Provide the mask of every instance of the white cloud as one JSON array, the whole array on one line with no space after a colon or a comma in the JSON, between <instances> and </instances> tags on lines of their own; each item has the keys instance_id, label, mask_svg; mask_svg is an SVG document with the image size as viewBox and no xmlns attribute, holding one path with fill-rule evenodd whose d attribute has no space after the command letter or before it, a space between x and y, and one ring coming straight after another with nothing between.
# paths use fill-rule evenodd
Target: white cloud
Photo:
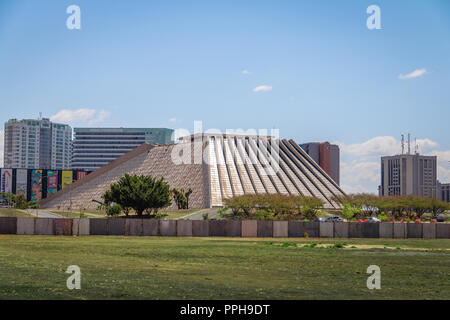
<instances>
[{"instance_id":1,"label":"white cloud","mask_svg":"<svg viewBox=\"0 0 450 320\"><path fill-rule=\"evenodd\" d=\"M377 194L380 181L380 160L381 156L401 154L401 142L391 136L379 136L360 143L349 144L334 142L340 146L341 156L341 162L340 166L341 172L341 187L348 193L368 192ZM438 179L442 182L450 182L450 150L439 150L439 144L431 139L426 138L417 140L418 149L420 154L437 156L438 164ZM411 147L411 152L415 152L413 141ZM407 146L405 142L405 153L407 150Z\"/></svg>"},{"instance_id":2,"label":"white cloud","mask_svg":"<svg viewBox=\"0 0 450 320\"><path fill-rule=\"evenodd\" d=\"M177 118L173 117L174 118L170 118L169 121L170 122L174 123L177 122Z\"/></svg>"},{"instance_id":3,"label":"white cloud","mask_svg":"<svg viewBox=\"0 0 450 320\"><path fill-rule=\"evenodd\" d=\"M64 109L60 111L51 117L51 121L67 123L76 122L87 122L89 126L96 123L100 123L110 116L110 113L104 110L99 110L82 108L75 110Z\"/></svg>"},{"instance_id":4,"label":"white cloud","mask_svg":"<svg viewBox=\"0 0 450 320\"><path fill-rule=\"evenodd\" d=\"M342 155L350 155L363 157L380 156L400 154L401 152L401 141L396 139L391 136L378 136L361 143L351 144L348 145L340 142L334 142L339 145ZM433 148L437 148L439 145L435 142L429 139L425 138L426 139L417 139L417 144L419 147L419 152L425 152ZM411 152L414 152L414 141L411 144ZM407 143L405 143L405 153L407 150Z\"/></svg>"},{"instance_id":5,"label":"white cloud","mask_svg":"<svg viewBox=\"0 0 450 320\"><path fill-rule=\"evenodd\" d=\"M422 76L427 73L428 73L426 69L424 68L420 69L417 69L406 75L400 74L398 78L402 80L409 79L417 78Z\"/></svg>"},{"instance_id":6,"label":"white cloud","mask_svg":"<svg viewBox=\"0 0 450 320\"><path fill-rule=\"evenodd\" d=\"M253 92L259 92L270 91L272 90L272 86L264 85L260 85L262 86L259 86L253 89Z\"/></svg>"},{"instance_id":7,"label":"white cloud","mask_svg":"<svg viewBox=\"0 0 450 320\"><path fill-rule=\"evenodd\" d=\"M246 75L250 74L250 72L246 69L245 69L241 71L241 74Z\"/></svg>"}]
</instances>

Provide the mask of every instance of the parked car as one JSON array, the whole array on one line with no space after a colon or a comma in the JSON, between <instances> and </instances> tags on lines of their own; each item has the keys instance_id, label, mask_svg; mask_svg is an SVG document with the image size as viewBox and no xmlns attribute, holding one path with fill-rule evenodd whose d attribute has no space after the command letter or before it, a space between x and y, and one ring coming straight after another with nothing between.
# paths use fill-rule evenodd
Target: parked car
<instances>
[{"instance_id":1,"label":"parked car","mask_svg":"<svg viewBox=\"0 0 450 320\"><path fill-rule=\"evenodd\" d=\"M380 223L381 221L380 219L373 217L369 217L367 220L367 222L372 223Z\"/></svg>"},{"instance_id":2,"label":"parked car","mask_svg":"<svg viewBox=\"0 0 450 320\"><path fill-rule=\"evenodd\" d=\"M444 218L441 216L435 216L431 219L435 219L437 223L438 222L444 222Z\"/></svg>"},{"instance_id":3,"label":"parked car","mask_svg":"<svg viewBox=\"0 0 450 320\"><path fill-rule=\"evenodd\" d=\"M324 218L319 218L317 217L313 220L316 222L326 222L326 219Z\"/></svg>"},{"instance_id":4,"label":"parked car","mask_svg":"<svg viewBox=\"0 0 450 320\"><path fill-rule=\"evenodd\" d=\"M331 222L341 222L344 220L341 217L337 216L330 216L332 217L328 217L326 220L326 221Z\"/></svg>"}]
</instances>

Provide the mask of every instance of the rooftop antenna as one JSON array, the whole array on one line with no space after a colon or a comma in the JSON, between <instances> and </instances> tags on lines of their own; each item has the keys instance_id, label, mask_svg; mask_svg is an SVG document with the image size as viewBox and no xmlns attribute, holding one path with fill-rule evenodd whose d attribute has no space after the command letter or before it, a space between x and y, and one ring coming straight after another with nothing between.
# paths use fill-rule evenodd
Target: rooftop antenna
<instances>
[{"instance_id":1,"label":"rooftop antenna","mask_svg":"<svg viewBox=\"0 0 450 320\"><path fill-rule=\"evenodd\" d=\"M402 136L401 142L402 154L404 154L404 136L402 133L401 138Z\"/></svg>"},{"instance_id":2,"label":"rooftop antenna","mask_svg":"<svg viewBox=\"0 0 450 320\"><path fill-rule=\"evenodd\" d=\"M408 133L408 156L410 153L410 133Z\"/></svg>"},{"instance_id":3,"label":"rooftop antenna","mask_svg":"<svg viewBox=\"0 0 450 320\"><path fill-rule=\"evenodd\" d=\"M418 149L417 138L415 138L415 152L416 156L418 153Z\"/></svg>"}]
</instances>

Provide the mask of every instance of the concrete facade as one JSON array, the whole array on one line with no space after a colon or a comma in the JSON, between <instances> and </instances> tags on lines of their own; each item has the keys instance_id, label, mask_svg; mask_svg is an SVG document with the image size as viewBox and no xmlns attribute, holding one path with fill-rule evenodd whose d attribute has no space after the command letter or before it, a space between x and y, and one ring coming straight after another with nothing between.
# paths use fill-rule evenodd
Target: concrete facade
<instances>
[{"instance_id":1,"label":"concrete facade","mask_svg":"<svg viewBox=\"0 0 450 320\"><path fill-rule=\"evenodd\" d=\"M75 236L96 235L158 236L204 237L208 236L231 237L272 237L276 238L293 237L299 238L305 236L304 232L310 231L308 236L315 233L314 237L331 238L393 238L402 239L406 238L443 239L450 239L450 224L446 223L379 223L331 222L321 223L313 222L283 221L263 221L195 220L164 220L121 218L89 219L85 218L79 219L25 218L18 218L0 217L0 234L37 235L71 235Z\"/></svg>"},{"instance_id":2,"label":"concrete facade","mask_svg":"<svg viewBox=\"0 0 450 320\"><path fill-rule=\"evenodd\" d=\"M126 173L142 175L150 175L157 178L163 177L172 188L193 190L189 204L191 208L200 208L223 207L225 198L247 194L285 194L313 196L322 200L325 208L336 209L341 206L333 201L333 197L345 195L343 191L326 173L318 164L313 161L297 143L292 140L273 140L268 137L241 136L233 135L212 135L204 134L189 137L180 144L159 146L144 144L46 199L41 202L41 208L68 208L71 204L73 208L93 209L98 205L92 200L101 201L101 197L111 184L116 181Z\"/></svg>"},{"instance_id":3,"label":"concrete facade","mask_svg":"<svg viewBox=\"0 0 450 320\"><path fill-rule=\"evenodd\" d=\"M257 231L258 227L257 225L257 221L253 221L247 220L246 221L242 221L242 237L257 237L258 235Z\"/></svg>"},{"instance_id":4,"label":"concrete facade","mask_svg":"<svg viewBox=\"0 0 450 320\"><path fill-rule=\"evenodd\" d=\"M44 118L39 120L23 120L11 119L5 124L4 141L4 167L16 169L33 169L70 170L71 166L72 148L72 130L70 126L62 124L53 123L48 119Z\"/></svg>"},{"instance_id":5,"label":"concrete facade","mask_svg":"<svg viewBox=\"0 0 450 320\"><path fill-rule=\"evenodd\" d=\"M288 227L288 221L274 221L273 224L273 237L280 238L286 238L289 236Z\"/></svg>"},{"instance_id":6,"label":"concrete facade","mask_svg":"<svg viewBox=\"0 0 450 320\"><path fill-rule=\"evenodd\" d=\"M173 144L172 137L174 130L165 128L74 128L74 134L72 168L79 170L94 171L98 169L132 150L144 143L153 144Z\"/></svg>"},{"instance_id":7,"label":"concrete facade","mask_svg":"<svg viewBox=\"0 0 450 320\"><path fill-rule=\"evenodd\" d=\"M17 218L17 234L20 235L34 235L35 225L35 218Z\"/></svg>"},{"instance_id":8,"label":"concrete facade","mask_svg":"<svg viewBox=\"0 0 450 320\"><path fill-rule=\"evenodd\" d=\"M417 154L401 154L401 155L381 157L381 183L379 192L381 196L400 195L413 195L436 198L437 196L437 156L424 156Z\"/></svg>"},{"instance_id":9,"label":"concrete facade","mask_svg":"<svg viewBox=\"0 0 450 320\"><path fill-rule=\"evenodd\" d=\"M332 222L320 222L319 226L320 233L320 237L333 238L334 236L334 225L336 225Z\"/></svg>"}]
</instances>

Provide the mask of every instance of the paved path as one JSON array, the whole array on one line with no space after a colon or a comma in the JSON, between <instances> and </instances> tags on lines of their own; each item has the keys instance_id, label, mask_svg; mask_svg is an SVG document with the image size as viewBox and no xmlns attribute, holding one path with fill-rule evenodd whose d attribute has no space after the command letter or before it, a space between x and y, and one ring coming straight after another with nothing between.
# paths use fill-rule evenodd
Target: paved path
<instances>
[{"instance_id":1,"label":"paved path","mask_svg":"<svg viewBox=\"0 0 450 320\"><path fill-rule=\"evenodd\" d=\"M186 216L181 219L196 220L203 220L203 214L208 213L208 217L209 219L214 218L217 216L217 211L220 209L203 209L201 210Z\"/></svg>"},{"instance_id":2,"label":"paved path","mask_svg":"<svg viewBox=\"0 0 450 320\"><path fill-rule=\"evenodd\" d=\"M28 209L26 210L29 214L34 215L37 217L48 218L62 218L61 216L51 213L49 213L44 211L33 209Z\"/></svg>"}]
</instances>

